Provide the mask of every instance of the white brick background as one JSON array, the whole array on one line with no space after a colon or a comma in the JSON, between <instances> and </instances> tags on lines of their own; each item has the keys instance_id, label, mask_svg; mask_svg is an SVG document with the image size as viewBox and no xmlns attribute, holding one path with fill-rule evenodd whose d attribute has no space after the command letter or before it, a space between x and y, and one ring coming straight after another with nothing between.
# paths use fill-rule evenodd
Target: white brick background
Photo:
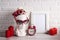
<instances>
[{"instance_id":1,"label":"white brick background","mask_svg":"<svg viewBox=\"0 0 60 40\"><path fill-rule=\"evenodd\" d=\"M14 20L12 14L14 11L15 10L20 7L23 7L25 10L34 12L38 13L36 12L41 13L45 13L49 15L48 19L49 21L48 20L49 27L56 26L54 27L60 28L60 0L0 0L0 30L7 29L9 25L14 25L14 21L12 20Z\"/></svg>"}]
</instances>

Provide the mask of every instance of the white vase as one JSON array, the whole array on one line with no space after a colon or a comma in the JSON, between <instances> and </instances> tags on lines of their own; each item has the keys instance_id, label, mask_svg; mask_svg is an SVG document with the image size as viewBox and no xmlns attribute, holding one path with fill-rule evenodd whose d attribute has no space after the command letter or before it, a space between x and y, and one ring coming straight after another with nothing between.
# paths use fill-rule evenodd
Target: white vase
<instances>
[{"instance_id":1,"label":"white vase","mask_svg":"<svg viewBox=\"0 0 60 40\"><path fill-rule=\"evenodd\" d=\"M23 23L19 24L18 22L17 26L18 25L16 28L16 35L19 36L26 36L26 31L28 26L28 22L27 24ZM16 18L16 20L18 20L22 21L27 20L27 19L26 15L18 15Z\"/></svg>"}]
</instances>

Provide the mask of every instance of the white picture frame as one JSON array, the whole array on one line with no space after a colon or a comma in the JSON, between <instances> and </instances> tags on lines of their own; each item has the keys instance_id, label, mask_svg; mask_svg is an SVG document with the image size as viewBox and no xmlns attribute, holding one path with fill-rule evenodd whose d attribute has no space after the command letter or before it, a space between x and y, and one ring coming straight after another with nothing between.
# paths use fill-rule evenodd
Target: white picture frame
<instances>
[{"instance_id":1,"label":"white picture frame","mask_svg":"<svg viewBox=\"0 0 60 40\"><path fill-rule=\"evenodd\" d=\"M46 14L40 13L31 13L31 26L32 24L36 26L36 33L45 33L46 31Z\"/></svg>"}]
</instances>

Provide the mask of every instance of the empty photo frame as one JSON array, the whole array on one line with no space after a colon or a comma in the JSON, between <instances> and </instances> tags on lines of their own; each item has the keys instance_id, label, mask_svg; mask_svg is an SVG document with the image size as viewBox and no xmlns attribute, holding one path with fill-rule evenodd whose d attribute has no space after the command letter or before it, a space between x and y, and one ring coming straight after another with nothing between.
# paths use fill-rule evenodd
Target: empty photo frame
<instances>
[{"instance_id":1,"label":"empty photo frame","mask_svg":"<svg viewBox=\"0 0 60 40\"><path fill-rule=\"evenodd\" d=\"M45 33L46 29L46 14L38 13L31 13L31 24L35 25L36 27L36 33Z\"/></svg>"}]
</instances>

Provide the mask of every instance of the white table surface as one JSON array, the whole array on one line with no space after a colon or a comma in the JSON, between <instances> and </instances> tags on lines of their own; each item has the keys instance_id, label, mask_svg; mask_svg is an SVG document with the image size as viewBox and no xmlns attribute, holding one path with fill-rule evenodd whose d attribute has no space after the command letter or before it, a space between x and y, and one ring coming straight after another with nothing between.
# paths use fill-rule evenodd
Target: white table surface
<instances>
[{"instance_id":1,"label":"white table surface","mask_svg":"<svg viewBox=\"0 0 60 40\"><path fill-rule=\"evenodd\" d=\"M33 36L27 36L19 37L13 36L8 38L4 37L1 33L0 36L0 40L60 40L60 34L55 35L53 36L46 34L36 34ZM2 35L2 36L1 37L1 35Z\"/></svg>"}]
</instances>

